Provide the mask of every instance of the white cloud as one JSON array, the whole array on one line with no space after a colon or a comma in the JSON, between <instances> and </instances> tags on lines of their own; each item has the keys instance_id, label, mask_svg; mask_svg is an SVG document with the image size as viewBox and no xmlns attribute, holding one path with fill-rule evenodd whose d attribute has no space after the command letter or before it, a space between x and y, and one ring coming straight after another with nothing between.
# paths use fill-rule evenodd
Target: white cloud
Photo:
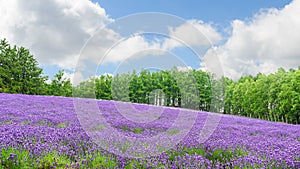
<instances>
[{"instance_id":1,"label":"white cloud","mask_svg":"<svg viewBox=\"0 0 300 169\"><path fill-rule=\"evenodd\" d=\"M174 28L169 28L169 35L171 38L166 40L163 45L162 49L172 49L176 47L179 47L183 45L182 43L191 47L195 46L199 46L203 47L210 46L219 42L222 38L220 34L213 28L211 24L208 24L198 20L190 20L183 24L178 27Z\"/></svg>"},{"instance_id":2,"label":"white cloud","mask_svg":"<svg viewBox=\"0 0 300 169\"><path fill-rule=\"evenodd\" d=\"M147 42L141 35L136 35L123 40L114 47L109 52L105 59L106 62L114 62L123 61L129 58L136 57L141 57L145 55L152 54L156 55L163 54L157 51L161 48L160 43L155 43L157 42L151 43Z\"/></svg>"},{"instance_id":3,"label":"white cloud","mask_svg":"<svg viewBox=\"0 0 300 169\"><path fill-rule=\"evenodd\" d=\"M91 76L90 79L99 78L102 76L109 76L113 77L114 75L115 74L107 73L103 73L103 74Z\"/></svg>"},{"instance_id":4,"label":"white cloud","mask_svg":"<svg viewBox=\"0 0 300 169\"><path fill-rule=\"evenodd\" d=\"M125 62L130 59L135 58L140 58L149 55L160 55L165 52L161 50L161 46L159 42L150 42L145 39L142 35L134 35L127 38L123 38L117 33L106 28L98 31L94 35L92 39L88 43L85 47L81 54L80 60L77 66L77 70L83 72L91 72L87 75L89 76L95 73L95 70L98 69L97 66L102 66L103 64L107 64Z\"/></svg>"},{"instance_id":5,"label":"white cloud","mask_svg":"<svg viewBox=\"0 0 300 169\"><path fill-rule=\"evenodd\" d=\"M104 9L98 5L88 0L78 0L74 1L70 0L33 0L29 1L15 0L0 0L0 14L1 18L0 25L0 38L7 38L10 43L24 46L30 49L31 51L38 60L40 64L45 65L54 64L58 65L62 68L73 69L78 58L78 53L86 41L97 28L104 26L105 23L112 21L106 14Z\"/></svg>"},{"instance_id":6,"label":"white cloud","mask_svg":"<svg viewBox=\"0 0 300 169\"><path fill-rule=\"evenodd\" d=\"M64 72L64 74L62 78L68 80L69 78L72 83L73 81L74 73L72 73Z\"/></svg>"},{"instance_id":7,"label":"white cloud","mask_svg":"<svg viewBox=\"0 0 300 169\"><path fill-rule=\"evenodd\" d=\"M76 72L74 73L67 73L66 76L68 79L69 77L72 83L72 85L76 86L80 84L80 82L85 81L89 78L85 78L82 74L81 72Z\"/></svg>"},{"instance_id":8,"label":"white cloud","mask_svg":"<svg viewBox=\"0 0 300 169\"><path fill-rule=\"evenodd\" d=\"M74 80L75 74L76 73L69 73L64 71L64 73L62 79L65 80L70 80L71 82L74 86L79 84L79 82L84 80L86 79L83 79L82 75L78 73L76 75L76 80ZM50 78L46 80L47 85L48 84L52 84L51 83L54 78L53 76L51 80Z\"/></svg>"},{"instance_id":9,"label":"white cloud","mask_svg":"<svg viewBox=\"0 0 300 169\"><path fill-rule=\"evenodd\" d=\"M107 15L105 11L99 4L86 0L42 0L44 1L36 0L27 1L17 0L0 0L0 14L1 18L0 25L0 38L7 38L9 43L24 46L29 49L41 65L58 65L60 68L73 70L77 66L84 66L83 71L86 67L85 63L79 63L81 59L90 61L97 64L105 54L109 51L109 53L105 58L104 62L118 62L132 56L140 51L148 50L149 54L153 54L150 49L160 49L160 43L148 43L142 36L136 35L123 40L121 43L117 43L124 38L116 32L105 27L106 23L114 22ZM82 47L88 42L82 52ZM112 48L115 44L116 46Z\"/></svg>"},{"instance_id":10,"label":"white cloud","mask_svg":"<svg viewBox=\"0 0 300 169\"><path fill-rule=\"evenodd\" d=\"M209 50L204 57L208 61L212 55L217 54L223 66L224 74L236 79L241 76L247 74L251 74L255 75L259 72L266 73L270 73L275 71L280 67L287 68L297 68L300 64L300 50L299 46L300 42L300 21L298 16L300 9L300 0L295 0L281 10L273 8L266 10L262 10L249 21L234 20L232 23L232 34L224 45Z\"/></svg>"},{"instance_id":11,"label":"white cloud","mask_svg":"<svg viewBox=\"0 0 300 169\"><path fill-rule=\"evenodd\" d=\"M177 70L180 71L186 72L192 70L193 68L189 66L176 66Z\"/></svg>"},{"instance_id":12,"label":"white cloud","mask_svg":"<svg viewBox=\"0 0 300 169\"><path fill-rule=\"evenodd\" d=\"M109 76L113 77L114 75L110 73L103 73L105 74L101 74L105 76ZM101 76L102 75L100 75L100 76Z\"/></svg>"}]
</instances>

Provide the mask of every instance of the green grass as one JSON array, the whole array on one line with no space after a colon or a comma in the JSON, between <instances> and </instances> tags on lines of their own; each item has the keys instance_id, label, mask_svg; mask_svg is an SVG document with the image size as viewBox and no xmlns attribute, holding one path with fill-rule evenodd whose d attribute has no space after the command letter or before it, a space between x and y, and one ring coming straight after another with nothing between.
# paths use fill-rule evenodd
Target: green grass
<instances>
[{"instance_id":1,"label":"green grass","mask_svg":"<svg viewBox=\"0 0 300 169\"><path fill-rule=\"evenodd\" d=\"M59 155L55 152L54 152L47 154L41 158L36 162L38 162L35 167L40 168L50 168L54 166L56 166L63 167L71 164L71 160L68 157Z\"/></svg>"},{"instance_id":2,"label":"green grass","mask_svg":"<svg viewBox=\"0 0 300 169\"><path fill-rule=\"evenodd\" d=\"M35 157L31 158L29 151L25 150L20 151L20 150L12 148L8 148L0 150L0 169L10 169L33 168L75 168L75 163L70 157L62 155L58 155L58 153L54 152L48 153L40 157ZM104 156L99 152L94 152L93 154L89 155L86 159L82 159L78 164L80 164L80 169L91 168L114 168L118 165L117 161L113 158L109 156Z\"/></svg>"},{"instance_id":3,"label":"green grass","mask_svg":"<svg viewBox=\"0 0 300 169\"><path fill-rule=\"evenodd\" d=\"M211 150L206 150L201 147L194 148L190 148L184 147L186 148L182 148L180 151L176 150L170 150L167 152L166 152L169 157L170 162L171 161L173 161L177 158L175 157L181 157L185 156L186 153L190 155L198 155L209 160L214 164L218 162L226 164L225 163L232 161L237 158L243 156L247 156L248 154L249 153L245 151L240 148L237 148L233 150L230 149L226 150L221 149Z\"/></svg>"},{"instance_id":4,"label":"green grass","mask_svg":"<svg viewBox=\"0 0 300 169\"><path fill-rule=\"evenodd\" d=\"M38 125L42 126L45 125L49 127L52 127L53 125L50 121L46 120L43 120L39 121Z\"/></svg>"},{"instance_id":5,"label":"green grass","mask_svg":"<svg viewBox=\"0 0 300 169\"><path fill-rule=\"evenodd\" d=\"M0 122L0 125L4 125L11 124L14 122L11 120L5 120L7 121Z\"/></svg>"},{"instance_id":6,"label":"green grass","mask_svg":"<svg viewBox=\"0 0 300 169\"><path fill-rule=\"evenodd\" d=\"M21 121L20 124L24 125L28 125L32 122L29 120L24 120L26 121Z\"/></svg>"},{"instance_id":7,"label":"green grass","mask_svg":"<svg viewBox=\"0 0 300 169\"><path fill-rule=\"evenodd\" d=\"M0 165L0 168L8 168L13 169L24 168L28 168L31 164L30 165L31 160L29 157L29 152L27 151L22 151L16 150L12 148L8 147L10 148L2 149L1 152L1 157L2 165Z\"/></svg>"},{"instance_id":8,"label":"green grass","mask_svg":"<svg viewBox=\"0 0 300 169\"><path fill-rule=\"evenodd\" d=\"M128 126L123 126L120 128L124 131L129 131L130 130Z\"/></svg>"},{"instance_id":9,"label":"green grass","mask_svg":"<svg viewBox=\"0 0 300 169\"><path fill-rule=\"evenodd\" d=\"M180 132L180 130L175 129L171 129L167 131L168 135L172 136L173 135L179 134Z\"/></svg>"},{"instance_id":10,"label":"green grass","mask_svg":"<svg viewBox=\"0 0 300 169\"><path fill-rule=\"evenodd\" d=\"M8 147L0 150L0 169L5 169L34 168L77 168L82 169L89 168L118 168L120 165L117 160L117 157L112 154L103 154L102 152L98 151L91 152L90 154L86 154L80 155L79 159L80 160L76 162L81 166L77 167L75 163L73 158L68 156L59 154L56 151L39 156L30 157L30 152L26 150L21 150ZM167 151L164 147L160 146L156 146L161 153L165 153L169 157L168 160L171 161L176 161L177 157L183 157L187 154L192 155L198 155L211 161L212 165L216 164L218 162L222 164L225 164L234 160L241 157L247 156L250 154L243 147L239 147L234 149L230 149L224 150L223 149L207 150L201 147L191 148L183 147L176 150L172 149ZM137 159L128 159L125 163L125 168L129 169L133 168L137 168L146 169L146 161ZM120 150L124 153L134 144L127 142L125 144L119 145ZM253 164L245 163L245 168L259 168L263 167L263 164ZM155 168L169 168L172 166L165 166L164 164L158 163ZM277 168L288 168L284 163ZM277 163L275 162L266 167L269 168L274 168L273 164ZM230 168L239 169L240 167L235 166ZM295 158L296 162L300 160L299 158ZM203 166L204 169L210 166ZM181 166L177 162L179 169ZM139 156L143 157L144 155Z\"/></svg>"},{"instance_id":11,"label":"green grass","mask_svg":"<svg viewBox=\"0 0 300 169\"><path fill-rule=\"evenodd\" d=\"M133 129L133 132L139 134L140 134L144 131L142 130L144 129L137 127Z\"/></svg>"},{"instance_id":12,"label":"green grass","mask_svg":"<svg viewBox=\"0 0 300 169\"><path fill-rule=\"evenodd\" d=\"M102 124L100 125L99 125L97 129L99 130L97 131L102 131L105 127L106 126Z\"/></svg>"},{"instance_id":13,"label":"green grass","mask_svg":"<svg viewBox=\"0 0 300 169\"><path fill-rule=\"evenodd\" d=\"M116 161L109 157L105 156L104 156L99 152L95 152L94 154L89 156L86 160L83 160L86 162L83 162L83 168L114 168L118 165Z\"/></svg>"},{"instance_id":14,"label":"green grass","mask_svg":"<svg viewBox=\"0 0 300 169\"><path fill-rule=\"evenodd\" d=\"M157 145L157 148L159 151L161 153L165 151L165 148L160 145Z\"/></svg>"},{"instance_id":15,"label":"green grass","mask_svg":"<svg viewBox=\"0 0 300 169\"><path fill-rule=\"evenodd\" d=\"M100 131L104 130L106 126L104 124L101 124L97 125L90 130L93 132Z\"/></svg>"},{"instance_id":16,"label":"green grass","mask_svg":"<svg viewBox=\"0 0 300 169\"><path fill-rule=\"evenodd\" d=\"M65 123L61 123L57 125L56 124L56 128L66 128L66 124Z\"/></svg>"},{"instance_id":17,"label":"green grass","mask_svg":"<svg viewBox=\"0 0 300 169\"><path fill-rule=\"evenodd\" d=\"M127 141L126 142L126 143L121 145L120 147L119 147L122 152L123 153L124 153L131 147L131 143Z\"/></svg>"},{"instance_id":18,"label":"green grass","mask_svg":"<svg viewBox=\"0 0 300 169\"><path fill-rule=\"evenodd\" d=\"M131 132L138 134L139 134L143 133L143 129L139 127L134 127L136 128L131 129L127 126L123 126L120 128L124 131Z\"/></svg>"}]
</instances>

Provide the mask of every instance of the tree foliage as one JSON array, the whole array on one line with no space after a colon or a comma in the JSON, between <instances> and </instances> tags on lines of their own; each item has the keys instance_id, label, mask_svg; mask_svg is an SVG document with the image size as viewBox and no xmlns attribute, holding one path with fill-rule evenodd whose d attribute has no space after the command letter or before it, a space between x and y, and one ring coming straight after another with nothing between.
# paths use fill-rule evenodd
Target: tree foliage
<instances>
[{"instance_id":1,"label":"tree foliage","mask_svg":"<svg viewBox=\"0 0 300 169\"><path fill-rule=\"evenodd\" d=\"M63 70L59 70L59 72L53 76L55 77L53 78L51 83L48 86L48 95L61 96L71 97L72 95L72 85L71 80L65 77L64 76L65 72Z\"/></svg>"},{"instance_id":2,"label":"tree foliage","mask_svg":"<svg viewBox=\"0 0 300 169\"><path fill-rule=\"evenodd\" d=\"M39 67L38 62L30 52L29 50L23 47L12 46L8 43L6 39L0 40L0 92L12 93L29 94L48 95L65 96L72 97L72 85L70 79L64 78L64 71L59 71L54 77L54 78L50 84L47 84L48 77L43 76L43 69Z\"/></svg>"},{"instance_id":3,"label":"tree foliage","mask_svg":"<svg viewBox=\"0 0 300 169\"><path fill-rule=\"evenodd\" d=\"M235 82L231 81L227 84L225 96L225 112L231 114L235 115L239 115L256 118L273 121L277 121L298 124L300 123L300 78L300 69L286 71L280 67L276 73L268 75L260 74L254 77L250 76L243 77Z\"/></svg>"},{"instance_id":4,"label":"tree foliage","mask_svg":"<svg viewBox=\"0 0 300 169\"><path fill-rule=\"evenodd\" d=\"M102 75L97 78L91 79L85 82L76 87L78 91L81 91L83 97L93 97L90 93L96 93L96 98L101 99L125 101L138 103L151 104L162 106L167 106L180 107L205 111L210 111L228 114L244 116L268 120L299 124L300 108L300 69L287 71L281 68L276 73L268 75L260 74L253 76L245 76L236 81L226 77L217 80L213 75L207 72L199 70L180 71L175 69L152 72L145 70L141 70L138 74L135 70L131 73L119 74L113 77L109 75Z\"/></svg>"},{"instance_id":5,"label":"tree foliage","mask_svg":"<svg viewBox=\"0 0 300 169\"><path fill-rule=\"evenodd\" d=\"M38 67L38 63L35 59L30 53L29 50L22 47L12 46L4 39L0 41L0 92L16 93L27 94L44 94L44 85L47 78L42 76L42 69Z\"/></svg>"}]
</instances>

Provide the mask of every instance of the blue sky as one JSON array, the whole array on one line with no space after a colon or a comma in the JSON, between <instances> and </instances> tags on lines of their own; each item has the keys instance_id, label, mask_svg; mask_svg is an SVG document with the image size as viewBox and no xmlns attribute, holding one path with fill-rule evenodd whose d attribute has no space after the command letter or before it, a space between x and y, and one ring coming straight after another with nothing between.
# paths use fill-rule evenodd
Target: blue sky
<instances>
[{"instance_id":1,"label":"blue sky","mask_svg":"<svg viewBox=\"0 0 300 169\"><path fill-rule=\"evenodd\" d=\"M20 0L0 1L0 15L3 19L0 23L0 38L6 38L12 44L20 45L30 49L31 53L35 56L46 74L51 78L58 70L63 69L67 72L67 77L73 78L77 70L85 71L90 73L77 72L81 80L96 74L109 73L113 74L122 70L128 70L142 67L130 65L142 65L152 67L156 64L163 67L178 66L183 70L191 67L196 69L201 68L211 71L221 72L221 74L235 79L245 74L270 73L275 72L280 66L286 69L297 68L300 64L300 50L297 45L300 41L300 22L298 16L300 9L300 0L249 0L245 1L235 0L186 1L180 0L129 0L125 1L115 0L80 0L74 1L70 0L60 1L46 0L41 3L37 0L26 2ZM145 12L155 12L169 14L173 16L156 16L151 19L152 15L144 16L135 14ZM170 59L169 66L160 64ZM154 34L144 34L153 30ZM195 51L202 56L194 56ZM184 20L176 19L177 16Z\"/></svg>"},{"instance_id":2,"label":"blue sky","mask_svg":"<svg viewBox=\"0 0 300 169\"><path fill-rule=\"evenodd\" d=\"M121 17L135 13L144 12L158 12L167 13L181 17L185 19L200 19L206 22L214 22L221 25L228 25L232 20L237 19L242 19L246 18L251 17L261 9L264 8L281 8L292 1L288 0L248 0L244 1L236 0L205 0L207 1L199 0L190 0L186 1L180 0L128 0L124 1L120 0L93 0L93 2L97 2L106 10L107 14L113 18L117 18Z\"/></svg>"},{"instance_id":3,"label":"blue sky","mask_svg":"<svg viewBox=\"0 0 300 169\"><path fill-rule=\"evenodd\" d=\"M137 13L146 12L158 12L165 13L177 16L187 20L192 19L196 19L201 20L205 22L210 22L214 24L216 29L226 36L227 32L227 29L230 29L230 25L232 21L238 19L242 20L246 20L253 17L257 13L261 10L266 9L272 8L276 8L280 9L291 2L291 0L248 0L244 1L238 0L191 0L187 1L181 0L128 0L125 2L121 0L91 0L95 3L99 3L101 7L105 9L107 13L110 17L115 19L129 15Z\"/></svg>"},{"instance_id":4,"label":"blue sky","mask_svg":"<svg viewBox=\"0 0 300 169\"><path fill-rule=\"evenodd\" d=\"M230 0L222 1L218 0L202 1L194 0L190 1L176 0L150 0L152 1L144 0L129 0L125 2L118 0L92 0L98 3L105 9L108 16L115 19L121 18L125 16L130 15L137 13L150 12L158 12L165 13L177 16L182 18L186 20L194 19L213 24L215 28L225 37L226 37L231 24L233 20L247 20L251 18L260 11L265 9L274 8L281 9L292 1L288 0L280 0L282 1L274 0L273 1L267 0L242 1L238 0ZM175 53L182 57L193 57L190 51L184 48L174 49ZM199 68L198 63L194 59L188 58L185 63L193 68ZM113 68L108 65L103 65L102 73L110 69L104 67L110 67L111 70Z\"/></svg>"}]
</instances>

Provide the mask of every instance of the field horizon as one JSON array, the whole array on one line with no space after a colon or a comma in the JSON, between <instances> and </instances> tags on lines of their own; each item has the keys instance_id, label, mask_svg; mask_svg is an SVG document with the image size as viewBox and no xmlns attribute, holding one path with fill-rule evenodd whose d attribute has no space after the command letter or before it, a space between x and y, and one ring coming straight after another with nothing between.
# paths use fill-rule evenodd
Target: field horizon
<instances>
[{"instance_id":1,"label":"field horizon","mask_svg":"<svg viewBox=\"0 0 300 169\"><path fill-rule=\"evenodd\" d=\"M258 120L273 123L280 123L289 125L300 126L300 124L293 124L280 121L276 121L278 122L268 120L251 117L244 116L232 114L227 114L215 112L206 111L202 110L197 110L189 108L179 107L168 106L160 105L156 105L144 103L126 102L125 101L113 100L100 99L92 98L85 98L73 96L71 97L64 96L46 95L34 95L28 94L10 93L0 93L1 94L16 95L20 95L20 96L24 95L28 96L47 97L51 98L52 97L64 98L69 99L82 99L94 101L106 101L124 103L129 103L133 105L146 105L154 107L159 107L173 109L188 110L186 111L202 112L217 115L232 117L238 117L242 118Z\"/></svg>"}]
</instances>

